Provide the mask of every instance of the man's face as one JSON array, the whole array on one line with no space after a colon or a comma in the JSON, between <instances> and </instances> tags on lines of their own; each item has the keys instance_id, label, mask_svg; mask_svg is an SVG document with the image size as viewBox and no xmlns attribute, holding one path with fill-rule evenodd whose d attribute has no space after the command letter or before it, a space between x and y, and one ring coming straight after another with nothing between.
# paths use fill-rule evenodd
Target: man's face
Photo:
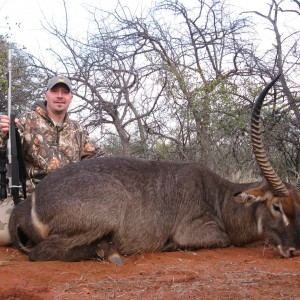
<instances>
[{"instance_id":1,"label":"man's face","mask_svg":"<svg viewBox=\"0 0 300 300\"><path fill-rule=\"evenodd\" d=\"M58 83L51 89L47 90L45 94L47 102L47 108L48 112L50 109L50 113L55 114L64 114L66 113L69 106L73 97L72 93L70 91L66 85L62 83Z\"/></svg>"}]
</instances>

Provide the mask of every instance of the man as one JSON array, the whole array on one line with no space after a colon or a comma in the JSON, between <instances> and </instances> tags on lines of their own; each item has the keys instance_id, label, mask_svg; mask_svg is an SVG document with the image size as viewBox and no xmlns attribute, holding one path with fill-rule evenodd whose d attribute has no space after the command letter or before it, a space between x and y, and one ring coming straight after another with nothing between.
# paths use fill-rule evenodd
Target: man
<instances>
[{"instance_id":1,"label":"man","mask_svg":"<svg viewBox=\"0 0 300 300\"><path fill-rule=\"evenodd\" d=\"M54 76L48 82L45 94L46 101L37 101L33 106L32 111L26 113L19 119L15 120L20 133L24 154L27 176L26 189L28 195L32 192L38 182L49 173L71 162L78 162L83 159L98 156L104 155L104 153L96 148L89 139L87 131L77 122L70 119L67 112L69 106L73 98L72 87L70 80L63 76ZM0 246L11 244L7 228L8 222L13 205L13 200L7 197L0 205ZM2 115L0 118L0 146L5 146L7 140L10 123L9 116Z\"/></svg>"}]
</instances>

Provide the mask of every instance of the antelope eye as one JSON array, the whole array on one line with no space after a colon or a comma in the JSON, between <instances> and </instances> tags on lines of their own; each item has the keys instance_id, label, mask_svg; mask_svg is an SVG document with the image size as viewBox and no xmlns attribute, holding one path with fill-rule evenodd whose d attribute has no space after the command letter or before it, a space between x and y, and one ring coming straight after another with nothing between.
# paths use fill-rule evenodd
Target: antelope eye
<instances>
[{"instance_id":1,"label":"antelope eye","mask_svg":"<svg viewBox=\"0 0 300 300\"><path fill-rule=\"evenodd\" d=\"M274 210L274 211L281 212L281 210L279 206L274 204L272 206Z\"/></svg>"}]
</instances>

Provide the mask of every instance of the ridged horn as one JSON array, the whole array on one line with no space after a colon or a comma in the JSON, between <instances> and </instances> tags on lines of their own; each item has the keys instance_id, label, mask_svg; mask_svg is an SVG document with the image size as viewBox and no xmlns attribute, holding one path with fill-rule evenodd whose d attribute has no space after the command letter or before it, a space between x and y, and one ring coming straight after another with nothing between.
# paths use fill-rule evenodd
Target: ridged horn
<instances>
[{"instance_id":1,"label":"ridged horn","mask_svg":"<svg viewBox=\"0 0 300 300\"><path fill-rule=\"evenodd\" d=\"M280 73L266 86L257 98L253 110L251 120L251 140L254 154L257 162L261 170L263 175L270 185L275 195L280 196L285 196L290 195L286 187L276 173L270 163L265 151L262 139L261 126L260 113L263 101L268 92L278 79L280 77Z\"/></svg>"}]
</instances>

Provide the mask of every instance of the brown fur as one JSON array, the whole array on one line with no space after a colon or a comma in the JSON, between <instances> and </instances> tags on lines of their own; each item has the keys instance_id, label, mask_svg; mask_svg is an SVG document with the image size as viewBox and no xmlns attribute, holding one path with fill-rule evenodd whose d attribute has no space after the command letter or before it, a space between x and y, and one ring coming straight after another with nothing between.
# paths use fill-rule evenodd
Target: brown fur
<instances>
[{"instance_id":1,"label":"brown fur","mask_svg":"<svg viewBox=\"0 0 300 300\"><path fill-rule=\"evenodd\" d=\"M141 252L172 251L179 249L192 249L226 247L232 244L239 246L265 239L275 246L280 246L282 256L297 255L300 247L300 192L289 184L290 196L282 198L274 197L267 184L258 182L246 184L231 183L200 164L192 162L168 162L144 160L126 157L107 157L86 160L76 164L71 164L47 176L36 188L34 198L30 197L14 208L10 221L9 227L14 245L24 251L28 243L33 247L29 254L30 260L64 260L69 261L93 258L104 251L110 255L113 252L129 255ZM32 199L35 199L34 214L32 214ZM112 250L106 250L109 244L113 245ZM287 227L286 217L290 223ZM44 236L47 231L49 236Z\"/></svg>"}]
</instances>

